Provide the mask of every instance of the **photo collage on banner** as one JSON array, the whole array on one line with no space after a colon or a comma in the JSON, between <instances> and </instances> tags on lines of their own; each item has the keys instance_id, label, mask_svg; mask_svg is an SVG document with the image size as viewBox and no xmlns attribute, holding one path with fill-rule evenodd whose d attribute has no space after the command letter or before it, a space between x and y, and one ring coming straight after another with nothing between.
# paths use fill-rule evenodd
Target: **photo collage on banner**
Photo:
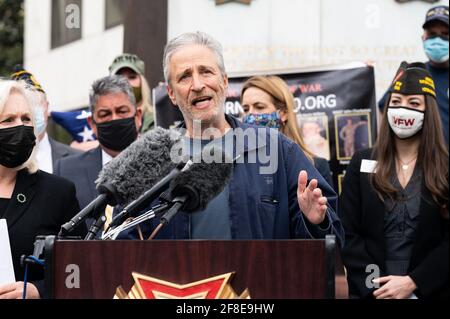
<instances>
[{"instance_id":1,"label":"photo collage on banner","mask_svg":"<svg viewBox=\"0 0 450 319\"><path fill-rule=\"evenodd\" d=\"M362 63L352 63L345 65L306 69L290 72L269 72L265 74L279 76L285 80L294 96L296 113L300 132L308 148L315 156L324 158L328 160L333 174L333 180L336 192L340 193L346 167L355 152L372 146L376 138L376 104L374 70ZM153 90L153 96L156 125L166 128L172 127L183 119L181 113L177 107L173 106L167 94L165 85L161 85ZM243 76L229 78L228 96L225 105L225 112L242 118L243 110L240 104L240 90L246 79L254 75L261 75L256 73Z\"/></svg>"}]
</instances>

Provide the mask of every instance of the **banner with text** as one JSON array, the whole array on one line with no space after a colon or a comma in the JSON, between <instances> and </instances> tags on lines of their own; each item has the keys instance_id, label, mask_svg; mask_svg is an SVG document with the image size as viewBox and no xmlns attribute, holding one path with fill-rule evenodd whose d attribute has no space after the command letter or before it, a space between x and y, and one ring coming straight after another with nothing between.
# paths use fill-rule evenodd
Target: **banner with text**
<instances>
[{"instance_id":1,"label":"banner with text","mask_svg":"<svg viewBox=\"0 0 450 319\"><path fill-rule=\"evenodd\" d=\"M375 81L373 68L360 63L324 68L301 70L294 73L287 72L269 73L273 75L277 75L285 80L294 96L295 102L295 110L301 134L308 148L317 156L328 160L333 173L335 190L340 194L345 169L354 152L360 150L371 147L376 139L377 128L376 117ZM153 90L153 96L156 125L168 128L183 120L182 115L178 108L172 104L167 94L165 85L161 85ZM245 80L252 75L238 77L229 78L228 96L225 105L225 112L239 117L243 116L243 110L240 104L240 90Z\"/></svg>"}]
</instances>

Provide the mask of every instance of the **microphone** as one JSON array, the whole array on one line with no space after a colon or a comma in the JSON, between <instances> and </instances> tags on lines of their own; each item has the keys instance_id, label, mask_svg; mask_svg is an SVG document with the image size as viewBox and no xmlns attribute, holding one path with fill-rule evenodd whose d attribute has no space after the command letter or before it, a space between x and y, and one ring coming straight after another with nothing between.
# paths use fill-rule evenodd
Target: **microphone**
<instances>
[{"instance_id":1,"label":"microphone","mask_svg":"<svg viewBox=\"0 0 450 319\"><path fill-rule=\"evenodd\" d=\"M168 187L171 180L177 176L180 172L188 169L193 163L192 161L188 161L184 166L183 163L175 168L171 170L169 174L164 177L159 181L152 187L136 199L130 203L117 215L113 219L109 225L108 229L116 226L120 224L129 216L133 216L135 213L140 211L147 206L160 195L162 191Z\"/></svg>"},{"instance_id":2,"label":"microphone","mask_svg":"<svg viewBox=\"0 0 450 319\"><path fill-rule=\"evenodd\" d=\"M97 186L106 183L114 184L120 197L119 204L126 204L138 198L139 196L182 163L186 163L182 153L184 149L184 143L180 132L173 130L169 130L158 127L147 132L123 151L106 165L102 169L96 182Z\"/></svg>"},{"instance_id":3,"label":"microphone","mask_svg":"<svg viewBox=\"0 0 450 319\"><path fill-rule=\"evenodd\" d=\"M109 203L112 205L116 205L119 199L117 193L115 186L109 183L105 183L97 188L100 194L91 202L69 221L62 225L60 229L59 236L65 236L71 232L80 224L90 215L94 212L106 207L106 204Z\"/></svg>"},{"instance_id":4,"label":"microphone","mask_svg":"<svg viewBox=\"0 0 450 319\"><path fill-rule=\"evenodd\" d=\"M159 198L162 204L138 217L134 220L130 222L111 230L106 238L111 238L117 235L124 230L134 227L142 222L161 214L164 210L168 209L161 218L160 223L153 232L149 239L152 239L163 226L167 224L176 213L182 209L186 212L193 212L205 209L209 202L215 197L220 194L231 178L233 164L233 160L226 156L222 151L221 158L214 157L217 162L209 162L203 161L205 158L194 157L193 163L188 169L184 169L176 175L170 183L169 188L160 195Z\"/></svg>"},{"instance_id":5,"label":"microphone","mask_svg":"<svg viewBox=\"0 0 450 319\"><path fill-rule=\"evenodd\" d=\"M107 204L114 206L118 204L122 205L136 199L146 190L154 186L158 181L180 165L184 161L183 152L183 147L184 143L180 132L173 130L169 130L158 127L145 133L102 168L96 183L100 195L68 222L61 227L60 235L68 234L71 231L87 217L101 207Z\"/></svg>"},{"instance_id":6,"label":"microphone","mask_svg":"<svg viewBox=\"0 0 450 319\"><path fill-rule=\"evenodd\" d=\"M169 190L173 205L161 218L161 224L167 224L176 213L180 210L190 213L203 210L207 207L208 203L214 198L221 193L231 178L233 167L233 160L227 156L224 152L220 157L221 162L205 162L202 157L201 162L194 158L194 163L189 170L184 171L174 178L170 184ZM210 154L211 151L205 148L202 154ZM213 147L213 152L217 152L217 148Z\"/></svg>"}]
</instances>

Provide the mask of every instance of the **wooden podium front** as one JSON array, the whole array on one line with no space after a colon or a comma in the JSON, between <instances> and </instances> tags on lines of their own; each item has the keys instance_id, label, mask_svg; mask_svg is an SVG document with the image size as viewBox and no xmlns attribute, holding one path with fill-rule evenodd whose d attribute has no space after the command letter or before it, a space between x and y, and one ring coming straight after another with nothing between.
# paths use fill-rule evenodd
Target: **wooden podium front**
<instances>
[{"instance_id":1,"label":"wooden podium front","mask_svg":"<svg viewBox=\"0 0 450 319\"><path fill-rule=\"evenodd\" d=\"M342 298L347 298L347 285L334 236L328 236L323 240L260 240L242 241L238 240L222 241L200 241L196 240L176 241L82 241L54 240L53 236L46 239L45 255L46 261L46 293L48 298L112 299L118 286L122 286L127 293L135 283L131 272L138 273L165 281L182 285L199 281L227 273L235 272L230 281L232 287L238 294L248 288L251 299ZM73 287L73 276L78 276L79 287Z\"/></svg>"}]
</instances>

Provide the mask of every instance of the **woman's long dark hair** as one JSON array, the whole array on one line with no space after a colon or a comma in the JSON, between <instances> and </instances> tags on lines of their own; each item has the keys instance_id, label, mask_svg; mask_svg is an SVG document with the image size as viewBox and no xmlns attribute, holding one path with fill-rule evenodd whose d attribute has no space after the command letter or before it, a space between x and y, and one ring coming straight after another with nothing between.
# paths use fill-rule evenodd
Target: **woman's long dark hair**
<instances>
[{"instance_id":1,"label":"woman's long dark hair","mask_svg":"<svg viewBox=\"0 0 450 319\"><path fill-rule=\"evenodd\" d=\"M444 217L448 219L449 211L448 207L449 175L449 157L448 148L445 141L442 128L441 121L436 101L433 97L425 94L425 102L426 106L417 159L415 164L422 168L423 180L426 187L430 192L435 203L441 208L441 212ZM396 200L397 189L392 185L391 180L392 172L396 172L395 158L396 152L395 135L389 125L387 117L388 106L391 98L390 93L385 104L378 138L373 150L373 154L378 163L375 174L371 174L371 181L381 200L387 197Z\"/></svg>"}]
</instances>

